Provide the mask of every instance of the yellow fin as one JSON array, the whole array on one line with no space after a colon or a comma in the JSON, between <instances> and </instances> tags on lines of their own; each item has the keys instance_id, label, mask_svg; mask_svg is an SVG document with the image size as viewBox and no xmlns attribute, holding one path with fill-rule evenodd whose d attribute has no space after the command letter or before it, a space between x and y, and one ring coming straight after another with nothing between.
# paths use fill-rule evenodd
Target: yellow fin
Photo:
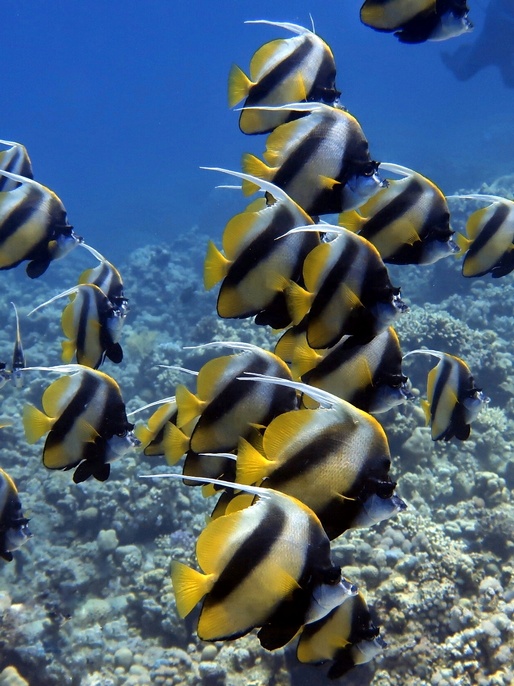
<instances>
[{"instance_id":1,"label":"yellow fin","mask_svg":"<svg viewBox=\"0 0 514 686\"><path fill-rule=\"evenodd\" d=\"M176 425L180 428L187 424L199 415L200 415L205 403L183 385L178 385L176 388L176 400L178 411Z\"/></svg>"},{"instance_id":2,"label":"yellow fin","mask_svg":"<svg viewBox=\"0 0 514 686\"><path fill-rule=\"evenodd\" d=\"M187 616L197 604L213 587L215 580L214 575L205 575L177 561L173 561L171 567L171 578L176 601L177 613L183 618Z\"/></svg>"},{"instance_id":3,"label":"yellow fin","mask_svg":"<svg viewBox=\"0 0 514 686\"><path fill-rule=\"evenodd\" d=\"M303 334L298 337L293 354L293 359L292 366L293 374L299 377L314 368L324 357L314 350L309 346L305 335Z\"/></svg>"},{"instance_id":4,"label":"yellow fin","mask_svg":"<svg viewBox=\"0 0 514 686\"><path fill-rule=\"evenodd\" d=\"M223 378L226 374L228 369L236 362L236 356L232 355L228 355L211 359L202 366L197 378L197 396L204 403L210 402L219 392L220 386L224 386ZM229 370L229 378L233 377Z\"/></svg>"},{"instance_id":5,"label":"yellow fin","mask_svg":"<svg viewBox=\"0 0 514 686\"><path fill-rule=\"evenodd\" d=\"M249 153L243 154L242 163L242 168L244 173L266 180L272 180L274 174L274 170L266 165L265 163L254 155ZM259 191L259 186L247 180L242 180L242 186L243 194L247 196Z\"/></svg>"},{"instance_id":6,"label":"yellow fin","mask_svg":"<svg viewBox=\"0 0 514 686\"><path fill-rule=\"evenodd\" d=\"M68 303L64 309L61 318L61 324L64 335L69 339L74 340L76 337L76 332L74 318L74 300L73 302Z\"/></svg>"},{"instance_id":7,"label":"yellow fin","mask_svg":"<svg viewBox=\"0 0 514 686\"><path fill-rule=\"evenodd\" d=\"M455 256L460 257L463 253L467 251L471 245L473 241L467 238L462 234L458 233L454 233L453 239L460 249L459 252L455 253Z\"/></svg>"},{"instance_id":8,"label":"yellow fin","mask_svg":"<svg viewBox=\"0 0 514 686\"><path fill-rule=\"evenodd\" d=\"M47 416L33 405L25 405L23 412L23 424L25 432L25 436L28 443L32 444L36 442L51 429L55 420Z\"/></svg>"},{"instance_id":9,"label":"yellow fin","mask_svg":"<svg viewBox=\"0 0 514 686\"><path fill-rule=\"evenodd\" d=\"M248 96L249 91L253 83L248 77L235 63L230 69L228 81L228 103L230 108L232 108Z\"/></svg>"},{"instance_id":10,"label":"yellow fin","mask_svg":"<svg viewBox=\"0 0 514 686\"><path fill-rule=\"evenodd\" d=\"M196 552L199 566L206 573L221 573L225 558L227 554L227 550L233 547L238 536L248 528L248 520L241 520L241 512L236 512L228 516L220 517L210 522L204 530L202 531L197 540Z\"/></svg>"},{"instance_id":11,"label":"yellow fin","mask_svg":"<svg viewBox=\"0 0 514 686\"><path fill-rule=\"evenodd\" d=\"M225 278L231 263L220 251L211 240L209 240L204 267L204 286L206 290L210 290L218 282Z\"/></svg>"},{"instance_id":12,"label":"yellow fin","mask_svg":"<svg viewBox=\"0 0 514 686\"><path fill-rule=\"evenodd\" d=\"M338 219L338 225L343 227L354 233L358 233L366 222L366 218L362 217L356 210L349 210L339 214Z\"/></svg>"},{"instance_id":13,"label":"yellow fin","mask_svg":"<svg viewBox=\"0 0 514 686\"><path fill-rule=\"evenodd\" d=\"M341 182L336 179L322 175L318 175L318 180L320 184L321 187L328 190L332 190L336 185L340 185Z\"/></svg>"},{"instance_id":14,"label":"yellow fin","mask_svg":"<svg viewBox=\"0 0 514 686\"><path fill-rule=\"evenodd\" d=\"M322 243L314 248L307 256L304 262L303 271L303 275L307 290L313 292L317 292L319 284L326 270L331 257L333 249L330 243Z\"/></svg>"},{"instance_id":15,"label":"yellow fin","mask_svg":"<svg viewBox=\"0 0 514 686\"><path fill-rule=\"evenodd\" d=\"M238 445L236 468L236 480L238 483L250 485L257 483L269 474L270 469L273 469L274 463L268 459L243 438L240 438Z\"/></svg>"},{"instance_id":16,"label":"yellow fin","mask_svg":"<svg viewBox=\"0 0 514 686\"><path fill-rule=\"evenodd\" d=\"M255 495L247 493L242 493L232 498L227 504L225 508L225 514L230 514L234 512L240 511L250 506L253 503Z\"/></svg>"},{"instance_id":17,"label":"yellow fin","mask_svg":"<svg viewBox=\"0 0 514 686\"><path fill-rule=\"evenodd\" d=\"M48 416L55 417L59 415L67 404L69 400L67 397L69 388L73 390L72 386L73 382L73 378L69 376L62 376L50 384L44 392L42 398L42 404L44 411Z\"/></svg>"},{"instance_id":18,"label":"yellow fin","mask_svg":"<svg viewBox=\"0 0 514 686\"><path fill-rule=\"evenodd\" d=\"M274 419L267 429L264 435L264 447L267 455L272 455L277 458L293 443L303 434L311 422L315 420L316 415L313 410L300 409L287 412L280 415Z\"/></svg>"},{"instance_id":19,"label":"yellow fin","mask_svg":"<svg viewBox=\"0 0 514 686\"><path fill-rule=\"evenodd\" d=\"M61 342L62 350L62 359L63 363L67 364L72 361L76 351L76 344L74 340L66 340Z\"/></svg>"},{"instance_id":20,"label":"yellow fin","mask_svg":"<svg viewBox=\"0 0 514 686\"><path fill-rule=\"evenodd\" d=\"M190 439L176 426L170 423L169 426L164 447L166 460L171 465L175 464L187 451L189 448Z\"/></svg>"},{"instance_id":21,"label":"yellow fin","mask_svg":"<svg viewBox=\"0 0 514 686\"><path fill-rule=\"evenodd\" d=\"M285 292L288 310L291 317L295 325L299 324L309 311L314 299L314 295L292 281Z\"/></svg>"},{"instance_id":22,"label":"yellow fin","mask_svg":"<svg viewBox=\"0 0 514 686\"><path fill-rule=\"evenodd\" d=\"M466 226L466 232L469 238L472 242L477 238L483 228L484 222L487 218L490 209L490 205L489 207L482 208L472 213L469 217Z\"/></svg>"},{"instance_id":23,"label":"yellow fin","mask_svg":"<svg viewBox=\"0 0 514 686\"><path fill-rule=\"evenodd\" d=\"M425 420L427 425L430 423L431 419L430 405L428 401L424 399L420 399L420 404L425 416Z\"/></svg>"},{"instance_id":24,"label":"yellow fin","mask_svg":"<svg viewBox=\"0 0 514 686\"><path fill-rule=\"evenodd\" d=\"M255 52L250 61L250 76L255 81L262 78L270 69L276 61L278 53L288 44L285 39L275 39L264 44Z\"/></svg>"}]
</instances>

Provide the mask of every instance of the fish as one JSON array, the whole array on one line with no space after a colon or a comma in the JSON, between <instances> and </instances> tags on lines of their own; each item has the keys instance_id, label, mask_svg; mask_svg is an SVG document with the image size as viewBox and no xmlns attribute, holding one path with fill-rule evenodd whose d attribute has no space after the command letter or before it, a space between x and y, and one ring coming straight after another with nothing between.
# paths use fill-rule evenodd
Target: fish
<instances>
[{"instance_id":1,"label":"fish","mask_svg":"<svg viewBox=\"0 0 514 686\"><path fill-rule=\"evenodd\" d=\"M0 388L2 388L5 384L11 380L12 373L7 368L7 367L6 363L2 362L0 362Z\"/></svg>"},{"instance_id":2,"label":"fish","mask_svg":"<svg viewBox=\"0 0 514 686\"><path fill-rule=\"evenodd\" d=\"M343 336L339 343L330 349L317 351L308 346L305 334L290 335L291 329L279 340L275 349L275 354L291 363L292 373L297 375L302 382L326 391L349 402L365 412L372 413L382 413L413 398L408 377L402 373L402 354L397 334L391 326L366 343L361 344L352 336ZM318 405L305 394L301 399L305 407L312 408Z\"/></svg>"},{"instance_id":3,"label":"fish","mask_svg":"<svg viewBox=\"0 0 514 686\"><path fill-rule=\"evenodd\" d=\"M299 620L296 616L289 632L293 637L310 611L311 598L316 602L311 615L316 617L327 603L325 592L335 591L332 606L337 606L342 594L345 598L357 591L353 585L341 586L341 569L334 564L331 558L329 541L315 514L299 500L272 490L248 486L239 486L243 491L258 496L251 506L225 515L209 522L197 540L196 553L201 573L176 560L172 562L172 582L178 614L185 618L203 598L197 629L199 639L212 641L233 639L244 635L254 628L264 626L285 603L294 606L297 602L305 608L304 617ZM226 481L206 480L232 489L234 484ZM167 477L180 478L178 474L147 475L151 478Z\"/></svg>"},{"instance_id":4,"label":"fish","mask_svg":"<svg viewBox=\"0 0 514 686\"><path fill-rule=\"evenodd\" d=\"M20 184L15 188L0 193L0 270L4 270L14 268L24 261L29 261L25 271L30 278L37 278L45 272L52 261L63 257L76 247L83 239L73 232L73 227L69 224L66 211L62 202L54 192L34 180L0 169L0 178L7 178Z\"/></svg>"},{"instance_id":5,"label":"fish","mask_svg":"<svg viewBox=\"0 0 514 686\"><path fill-rule=\"evenodd\" d=\"M494 195L483 194L449 195L450 199L457 198L477 200L491 203L488 207L482 208L474 212L469 216L466 226L466 236L459 234L456 241L464 255L462 266L462 275L467 278L483 276L490 273L493 278L501 278L514 270L514 201Z\"/></svg>"},{"instance_id":6,"label":"fish","mask_svg":"<svg viewBox=\"0 0 514 686\"><path fill-rule=\"evenodd\" d=\"M79 483L92 476L99 481L105 481L110 475L110 462L130 450L139 446L140 442L133 434L134 425L128 421L120 388L113 378L104 373L81 365L71 364L52 367L30 367L25 370L40 370L64 374L45 389L42 398L43 412L30 404L25 405L23 412L23 424L27 441L32 445L48 432L43 451L43 464L50 470L70 470L76 468L73 477L74 483Z\"/></svg>"},{"instance_id":7,"label":"fish","mask_svg":"<svg viewBox=\"0 0 514 686\"><path fill-rule=\"evenodd\" d=\"M86 243L82 242L80 246L87 250L97 258L100 264L96 267L87 269L81 274L78 280L78 284L95 284L106 295L108 299L120 312L122 316L127 314L129 310L128 299L125 295L124 290L124 284L120 273L117 268L95 249Z\"/></svg>"},{"instance_id":8,"label":"fish","mask_svg":"<svg viewBox=\"0 0 514 686\"><path fill-rule=\"evenodd\" d=\"M152 403L128 414L129 417L156 404L160 405L147 422L147 426L140 425L136 426L134 433L140 442L144 455L149 456L156 456L165 455L168 459L169 451L170 425L176 425L176 422L178 413L176 400L174 396Z\"/></svg>"},{"instance_id":9,"label":"fish","mask_svg":"<svg viewBox=\"0 0 514 686\"><path fill-rule=\"evenodd\" d=\"M361 8L360 16L362 23L378 31L391 32L403 43L419 43L427 41L442 41L455 37L472 30L473 26L468 17L469 10L466 0L365 0Z\"/></svg>"},{"instance_id":10,"label":"fish","mask_svg":"<svg viewBox=\"0 0 514 686\"><path fill-rule=\"evenodd\" d=\"M171 426L174 459L179 459L184 453L191 451L196 454L226 452L236 449L240 435L246 437L255 430L255 426L265 426L277 415L296 406L296 393L290 388L278 388L265 382L251 387L240 383L238 378L247 371L269 374L291 380L290 370L284 362L272 353L253 345L239 342L216 342L199 347L204 348L219 346L231 347L244 352L213 358L202 366L197 377L197 391L195 395L184 386L180 385L175 389L178 412L177 427ZM198 417L190 436L177 430L182 429Z\"/></svg>"},{"instance_id":11,"label":"fish","mask_svg":"<svg viewBox=\"0 0 514 686\"><path fill-rule=\"evenodd\" d=\"M311 217L357 208L387 183L378 174L379 163L371 159L367 140L357 119L344 110L321 103L294 103L274 109L285 111L309 113L305 117L279 126L267 137L264 162L249 152L242 157L243 172L271 182L282 189ZM256 184L243 182L243 192L248 195L256 191Z\"/></svg>"},{"instance_id":12,"label":"fish","mask_svg":"<svg viewBox=\"0 0 514 686\"><path fill-rule=\"evenodd\" d=\"M298 382L290 382L283 379L250 375L246 380L255 382L256 378L281 385L286 385L312 397L324 406L317 409L300 409L283 413L270 422L263 434L262 453L244 439L239 440L236 465L236 482L246 484L260 483L264 487L279 491L299 499L315 512L328 536L332 540L351 528L377 522L405 509L405 504L398 497L392 500L396 484L389 476L391 457L387 438L382 427L375 418L334 395Z\"/></svg>"},{"instance_id":13,"label":"fish","mask_svg":"<svg viewBox=\"0 0 514 686\"><path fill-rule=\"evenodd\" d=\"M251 204L245 211L234 216L228 223L224 231L222 241L224 255L210 240L205 263L204 284L207 291L222 280L217 301L217 312L221 318L242 318L256 316L256 323L269 325L278 329L289 325L291 321L283 292L288 279L297 280L301 278L302 266L305 257L320 241L319 234L311 233L296 234L276 240L294 226L315 225L311 219L284 191L272 184L249 175L218 168L218 170L255 183L273 196L274 202L269 205L263 197Z\"/></svg>"},{"instance_id":14,"label":"fish","mask_svg":"<svg viewBox=\"0 0 514 686\"><path fill-rule=\"evenodd\" d=\"M28 527L29 519L23 516L21 503L16 486L14 482L7 472L0 468L0 557L7 561L12 561L14 552L27 542L32 535Z\"/></svg>"},{"instance_id":15,"label":"fish","mask_svg":"<svg viewBox=\"0 0 514 686\"><path fill-rule=\"evenodd\" d=\"M23 349L20 332L19 319L17 310L15 304L11 302L15 313L16 323L16 334L12 362L12 374L11 378L17 388L21 388L23 384L22 374L21 370L26 367L26 361Z\"/></svg>"},{"instance_id":16,"label":"fish","mask_svg":"<svg viewBox=\"0 0 514 686\"><path fill-rule=\"evenodd\" d=\"M328 224L322 224L324 231L337 233L335 240L320 244L309 253L303 264L303 277L305 288L293 282L284 291L294 326L301 326L300 331L305 330L308 345L315 349L331 348L345 335L354 335L365 343L392 324L399 315L408 311L408 307L401 298L400 289L392 285L388 272L376 248L368 241L346 229ZM299 227L290 232L312 230L308 227Z\"/></svg>"},{"instance_id":17,"label":"fish","mask_svg":"<svg viewBox=\"0 0 514 686\"><path fill-rule=\"evenodd\" d=\"M77 285L62 292L32 310L28 316L63 297L70 296L73 300L64 308L61 319L61 323L64 334L68 340L62 342L62 359L64 363L70 363L74 356L77 363L97 370L106 358L117 364L123 360L123 351L119 342L123 325L128 311L125 306L119 307L113 304L102 290L97 286L91 283Z\"/></svg>"},{"instance_id":18,"label":"fish","mask_svg":"<svg viewBox=\"0 0 514 686\"><path fill-rule=\"evenodd\" d=\"M357 210L350 211L340 214L338 224L356 232L374 245L385 263L427 265L458 252L459 248L452 238L455 232L450 228L450 214L446 199L441 190L431 181L417 172L398 165L381 163L381 168L405 176L399 180L389 180L389 185L381 190Z\"/></svg>"},{"instance_id":19,"label":"fish","mask_svg":"<svg viewBox=\"0 0 514 686\"><path fill-rule=\"evenodd\" d=\"M260 134L269 132L290 119L292 113L287 111L251 110L246 107L284 105L292 102L309 101L321 101L333 105L338 103L340 94L335 85L336 67L332 51L328 45L312 31L298 25L284 22L258 20L244 22L248 24L266 24L287 30L297 35L289 38L274 40L263 45L254 54L250 63L250 78L235 64L230 70L228 91L230 108L236 106L241 100L245 100L240 116L239 123L240 130L246 134Z\"/></svg>"},{"instance_id":20,"label":"fish","mask_svg":"<svg viewBox=\"0 0 514 686\"><path fill-rule=\"evenodd\" d=\"M436 350L421 349L408 352L403 359L414 354L418 354L436 357L440 362L429 372L427 382L427 401L421 401L427 422L431 427L431 436L434 441L439 440L449 441L454 437L460 440L469 439L471 422L475 419L482 407L490 402L490 398L485 395L481 388L476 387L474 379L467 364L461 359L448 353L444 353Z\"/></svg>"},{"instance_id":21,"label":"fish","mask_svg":"<svg viewBox=\"0 0 514 686\"><path fill-rule=\"evenodd\" d=\"M31 161L25 146L19 143L5 140L0 140L0 145L8 146L8 150L0 151L0 169L14 173L20 176L32 179L33 173ZM4 192L12 190L18 187L19 183L4 176L0 176L0 192Z\"/></svg>"},{"instance_id":22,"label":"fish","mask_svg":"<svg viewBox=\"0 0 514 686\"><path fill-rule=\"evenodd\" d=\"M298 660L302 663L318 663L331 662L327 676L331 679L338 679L356 666L367 663L386 648L387 644L380 635L380 629L374 624L364 596L360 592L350 598L317 622L307 625L303 628L298 642L296 654Z\"/></svg>"}]
</instances>

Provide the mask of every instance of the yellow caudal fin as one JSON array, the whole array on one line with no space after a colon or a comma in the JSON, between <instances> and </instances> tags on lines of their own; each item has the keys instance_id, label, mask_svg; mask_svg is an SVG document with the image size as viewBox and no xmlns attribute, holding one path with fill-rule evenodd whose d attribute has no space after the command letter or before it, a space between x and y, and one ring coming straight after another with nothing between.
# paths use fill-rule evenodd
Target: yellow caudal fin
<instances>
[{"instance_id":1,"label":"yellow caudal fin","mask_svg":"<svg viewBox=\"0 0 514 686\"><path fill-rule=\"evenodd\" d=\"M345 228L350 231L354 233L358 233L366 222L366 218L362 217L356 210L349 210L339 214L338 219L338 225Z\"/></svg>"},{"instance_id":2,"label":"yellow caudal fin","mask_svg":"<svg viewBox=\"0 0 514 686\"><path fill-rule=\"evenodd\" d=\"M63 363L67 364L72 362L74 356L76 351L76 345L75 341L66 340L61 342L62 350L62 359Z\"/></svg>"},{"instance_id":3,"label":"yellow caudal fin","mask_svg":"<svg viewBox=\"0 0 514 686\"><path fill-rule=\"evenodd\" d=\"M176 601L177 612L182 618L186 617L204 596L211 590L215 580L214 574L205 575L177 561L173 561L171 567L171 578Z\"/></svg>"},{"instance_id":4,"label":"yellow caudal fin","mask_svg":"<svg viewBox=\"0 0 514 686\"><path fill-rule=\"evenodd\" d=\"M240 438L238 445L236 468L236 482L243 484L251 485L260 481L268 475L274 463L265 457L249 443L245 439Z\"/></svg>"},{"instance_id":5,"label":"yellow caudal fin","mask_svg":"<svg viewBox=\"0 0 514 686\"><path fill-rule=\"evenodd\" d=\"M26 439L29 444L32 444L36 442L51 429L55 421L55 420L47 416L33 405L25 405L23 412L23 423Z\"/></svg>"},{"instance_id":6,"label":"yellow caudal fin","mask_svg":"<svg viewBox=\"0 0 514 686\"><path fill-rule=\"evenodd\" d=\"M464 235L456 232L453 238L455 242L459 248L459 252L455 253L455 256L460 257L463 253L467 251L471 245L473 241L469 239Z\"/></svg>"},{"instance_id":7,"label":"yellow caudal fin","mask_svg":"<svg viewBox=\"0 0 514 686\"><path fill-rule=\"evenodd\" d=\"M248 96L249 91L253 83L248 77L235 63L230 69L228 83L228 103L230 108L232 108Z\"/></svg>"},{"instance_id":8,"label":"yellow caudal fin","mask_svg":"<svg viewBox=\"0 0 514 686\"><path fill-rule=\"evenodd\" d=\"M305 335L297 337L296 345L294 349L291 367L294 375L300 377L307 372L314 368L321 361L322 356L308 345Z\"/></svg>"},{"instance_id":9,"label":"yellow caudal fin","mask_svg":"<svg viewBox=\"0 0 514 686\"><path fill-rule=\"evenodd\" d=\"M204 404L198 397L182 385L176 386L176 400L178 411L176 424L180 428L187 424L196 417L201 414Z\"/></svg>"},{"instance_id":10,"label":"yellow caudal fin","mask_svg":"<svg viewBox=\"0 0 514 686\"><path fill-rule=\"evenodd\" d=\"M204 266L204 286L206 290L210 290L218 282L225 278L231 263L220 251L213 242L209 240Z\"/></svg>"},{"instance_id":11,"label":"yellow caudal fin","mask_svg":"<svg viewBox=\"0 0 514 686\"><path fill-rule=\"evenodd\" d=\"M249 153L243 154L242 163L242 168L244 173L266 180L271 181L275 171L269 167L261 160L254 155ZM247 196L259 191L259 186L245 179L242 182L242 186L243 194Z\"/></svg>"},{"instance_id":12,"label":"yellow caudal fin","mask_svg":"<svg viewBox=\"0 0 514 686\"><path fill-rule=\"evenodd\" d=\"M424 399L420 399L420 404L425 416L425 420L427 425L430 423L431 419L430 405L428 401Z\"/></svg>"},{"instance_id":13,"label":"yellow caudal fin","mask_svg":"<svg viewBox=\"0 0 514 686\"><path fill-rule=\"evenodd\" d=\"M309 311L313 301L314 295L295 283L291 282L285 292L288 310L294 324L298 325Z\"/></svg>"},{"instance_id":14,"label":"yellow caudal fin","mask_svg":"<svg viewBox=\"0 0 514 686\"><path fill-rule=\"evenodd\" d=\"M189 448L190 439L176 426L170 422L167 435L164 442L164 446L165 456L168 464L173 465L186 453Z\"/></svg>"}]
</instances>

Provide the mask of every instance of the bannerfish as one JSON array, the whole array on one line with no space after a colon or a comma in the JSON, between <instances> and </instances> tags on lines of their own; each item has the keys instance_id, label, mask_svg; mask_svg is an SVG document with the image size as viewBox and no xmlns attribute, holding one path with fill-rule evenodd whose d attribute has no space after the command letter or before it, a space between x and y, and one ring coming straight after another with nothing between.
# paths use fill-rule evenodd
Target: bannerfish
<instances>
[{"instance_id":1,"label":"bannerfish","mask_svg":"<svg viewBox=\"0 0 514 686\"><path fill-rule=\"evenodd\" d=\"M290 370L284 362L272 353L250 344L235 342L215 342L213 346L219 345L244 351L233 355L217 357L205 363L198 373L196 395L180 384L176 389L176 399L178 411L177 426L180 430L198 417L190 436L172 429L174 436L170 439L175 442L172 452L176 460L189 450L195 453L205 453L228 452L236 448L240 436L246 437L256 426L265 426L277 415L296 406L296 392L290 388L279 388L266 382L249 385L240 382L238 377L247 372L265 374L291 380ZM198 348L212 347L208 344Z\"/></svg>"},{"instance_id":2,"label":"bannerfish","mask_svg":"<svg viewBox=\"0 0 514 686\"><path fill-rule=\"evenodd\" d=\"M408 378L402 372L402 354L398 337L393 328L389 327L367 343L361 344L352 336L343 336L340 342L330 349L315 351L307 343L305 334L294 336L292 328L277 343L275 352L281 358L291 362L291 369L303 382L326 391L349 402L365 412L376 413L384 412L414 397L410 390ZM305 407L312 408L318 404L304 394L302 401Z\"/></svg>"},{"instance_id":3,"label":"bannerfish","mask_svg":"<svg viewBox=\"0 0 514 686\"><path fill-rule=\"evenodd\" d=\"M33 180L0 169L0 178L5 177L20 184L12 190L0 192L0 270L12 269L24 261L30 261L25 270L30 278L37 278L46 271L51 261L63 257L79 244L83 240L73 232L73 228L68 222L66 211L61 201L54 192Z\"/></svg>"},{"instance_id":4,"label":"bannerfish","mask_svg":"<svg viewBox=\"0 0 514 686\"><path fill-rule=\"evenodd\" d=\"M23 349L21 338L18 313L15 304L11 302L15 313L16 325L16 332L12 362L12 379L16 387L19 388L23 385L22 370L26 365L26 361Z\"/></svg>"},{"instance_id":5,"label":"bannerfish","mask_svg":"<svg viewBox=\"0 0 514 686\"><path fill-rule=\"evenodd\" d=\"M129 311L128 300L125 295L123 281L120 273L117 268L95 249L84 243L79 244L98 259L100 264L96 267L87 269L81 274L78 280L78 284L95 284L106 295L109 300L123 315Z\"/></svg>"},{"instance_id":6,"label":"bannerfish","mask_svg":"<svg viewBox=\"0 0 514 686\"><path fill-rule=\"evenodd\" d=\"M128 421L120 389L115 380L102 372L79 365L70 364L53 367L30 367L26 369L48 371L72 375L62 376L47 387L42 396L43 412L31 405L26 405L23 412L23 423L27 441L32 444L48 433L43 451L43 464L49 469L69 470L76 467L73 477L75 483L81 482L92 476L102 482L109 477L111 461L139 445L139 441L133 434L134 425Z\"/></svg>"},{"instance_id":7,"label":"bannerfish","mask_svg":"<svg viewBox=\"0 0 514 686\"><path fill-rule=\"evenodd\" d=\"M401 180L389 180L389 185L381 190L357 210L342 213L339 217L338 224L358 233L369 241L376 247L385 263L427 265L458 252L459 248L452 238L454 232L450 227L450 214L444 194L433 182L415 171L397 165L381 163L381 169L404 175Z\"/></svg>"},{"instance_id":8,"label":"bannerfish","mask_svg":"<svg viewBox=\"0 0 514 686\"><path fill-rule=\"evenodd\" d=\"M385 185L378 172L379 163L370 158L367 139L357 119L344 110L319 103L294 103L277 109L294 112L307 112L308 116L280 125L268 136L263 161L251 154L244 154L242 164L244 172L271 182L281 188L310 216L314 216L340 212L358 207ZM243 182L243 192L250 194L257 190L255 184Z\"/></svg>"},{"instance_id":9,"label":"bannerfish","mask_svg":"<svg viewBox=\"0 0 514 686\"><path fill-rule=\"evenodd\" d=\"M12 561L13 557L13 552L21 547L32 535L28 527L29 519L23 516L22 507L16 486L12 479L4 470L0 468L0 557L7 561Z\"/></svg>"},{"instance_id":10,"label":"bannerfish","mask_svg":"<svg viewBox=\"0 0 514 686\"><path fill-rule=\"evenodd\" d=\"M331 541L353 526L369 525L390 517L406 507L399 498L392 499L396 484L389 476L391 461L389 446L384 430L375 418L334 395L299 382L287 382L277 378L276 384L286 384L324 404L320 409L303 409L286 412L275 418L263 432L262 453L241 438L239 442L236 465L236 482L248 484L257 483L300 499L315 512ZM247 378L251 384L259 377ZM361 517L363 506L367 507L365 515Z\"/></svg>"},{"instance_id":11,"label":"bannerfish","mask_svg":"<svg viewBox=\"0 0 514 686\"><path fill-rule=\"evenodd\" d=\"M209 522L197 540L196 553L201 573L177 561L172 562L172 581L178 613L183 618L203 599L197 632L200 639L209 641L234 639L266 624L283 603L304 604L304 600L313 598L317 604L316 613L326 600L324 585L331 587L334 592L334 604L356 592L350 583L347 587L341 587L341 569L333 564L330 553L330 543L316 515L300 501L272 490L246 486L239 486L243 491L259 496L251 506L225 515ZM290 632L293 637L303 623L296 621ZM218 480L217 485L232 488L235 484ZM318 602L320 592L325 596L323 602ZM171 474L158 476L181 477ZM309 612L309 602L305 614Z\"/></svg>"},{"instance_id":12,"label":"bannerfish","mask_svg":"<svg viewBox=\"0 0 514 686\"><path fill-rule=\"evenodd\" d=\"M119 341L122 329L127 313L127 307L120 308L114 305L103 291L96 285L89 283L78 285L64 291L32 310L31 314L62 297L71 296L71 302L64 308L61 319L61 323L64 334L68 340L62 342L62 359L64 363L70 363L75 355L76 363L95 369L101 365L106 357L115 363L120 363L123 358L123 352Z\"/></svg>"},{"instance_id":13,"label":"bannerfish","mask_svg":"<svg viewBox=\"0 0 514 686\"><path fill-rule=\"evenodd\" d=\"M305 327L308 345L314 349L329 348L337 344L343 335L355 335L362 342L366 342L392 324L399 314L406 312L408 308L400 296L400 288L393 286L386 268L376 248L365 239L343 228L323 223L323 231L334 231L337 235L334 240L320 244L312 250L304 261L303 270L304 288L298 284L291 282L285 293L293 324ZM306 230L298 227L291 232Z\"/></svg>"},{"instance_id":14,"label":"bannerfish","mask_svg":"<svg viewBox=\"0 0 514 686\"><path fill-rule=\"evenodd\" d=\"M388 646L380 635L380 629L373 623L366 601L361 592L347 600L334 610L319 621L305 626L302 631L297 645L297 659L303 663L318 663L331 662L327 676L331 679L339 678L358 665L364 664L368 662Z\"/></svg>"},{"instance_id":15,"label":"bannerfish","mask_svg":"<svg viewBox=\"0 0 514 686\"><path fill-rule=\"evenodd\" d=\"M514 268L514 201L494 195L480 194L470 194L468 195L448 196L448 198L459 198L476 200L493 203L472 213L468 219L466 226L467 237L458 234L457 241L461 250L465 253L462 265L462 276L467 277L478 277L490 273L493 278L498 278L509 274Z\"/></svg>"},{"instance_id":16,"label":"bannerfish","mask_svg":"<svg viewBox=\"0 0 514 686\"><path fill-rule=\"evenodd\" d=\"M175 425L178 413L175 397L171 397L147 405L135 411L128 414L129 417L156 404L160 405L148 420L146 426L140 424L136 426L134 433L140 442L144 455L149 456L158 456L163 455L170 459L169 453L170 425Z\"/></svg>"},{"instance_id":17,"label":"bannerfish","mask_svg":"<svg viewBox=\"0 0 514 686\"><path fill-rule=\"evenodd\" d=\"M290 31L296 35L290 38L274 40L265 44L256 51L250 62L250 78L236 64L231 68L228 87L229 107L233 107L245 99L239 122L240 130L246 134L254 134L267 133L289 120L294 113L285 111L251 110L246 107L285 105L292 102L311 101L322 101L328 104L337 104L340 93L335 86L336 68L333 54L329 46L312 31L296 24L260 20L244 22L252 24L267 24Z\"/></svg>"},{"instance_id":18,"label":"bannerfish","mask_svg":"<svg viewBox=\"0 0 514 686\"><path fill-rule=\"evenodd\" d=\"M305 257L320 241L319 234L313 233L295 234L276 240L296 226L315 225L309 216L279 188L272 184L252 176L220 169L225 172L254 183L273 196L274 202L270 204L263 198L256 200L245 211L234 216L228 223L224 231L222 241L224 255L210 240L205 262L204 281L206 289L212 288L217 282L222 281L217 302L217 312L221 318L242 318L256 315L256 324L269 324L274 328L283 328L291 323L283 291L289 279L295 281L301 278L302 266Z\"/></svg>"},{"instance_id":19,"label":"bannerfish","mask_svg":"<svg viewBox=\"0 0 514 686\"><path fill-rule=\"evenodd\" d=\"M360 12L361 21L366 25L379 31L392 32L403 43L420 43L426 41L443 41L472 30L473 26L468 17L469 9L465 0L365 0Z\"/></svg>"},{"instance_id":20,"label":"bannerfish","mask_svg":"<svg viewBox=\"0 0 514 686\"><path fill-rule=\"evenodd\" d=\"M453 436L460 440L466 440L470 434L470 424L476 417L482 406L490 402L481 389L476 387L474 380L469 368L464 361L455 356L435 350L419 349L407 353L403 358L415 354L421 354L435 357L439 359L438 364L429 372L427 382L427 401L422 401L422 406L428 423L430 423L432 439L449 441Z\"/></svg>"},{"instance_id":21,"label":"bannerfish","mask_svg":"<svg viewBox=\"0 0 514 686\"><path fill-rule=\"evenodd\" d=\"M0 140L0 145L8 146L8 150L0 151L0 169L16 174L20 176L32 179L33 177L32 165L26 148L22 144L10 141ZM4 176L0 176L0 192L6 192L14 189L20 184Z\"/></svg>"}]
</instances>

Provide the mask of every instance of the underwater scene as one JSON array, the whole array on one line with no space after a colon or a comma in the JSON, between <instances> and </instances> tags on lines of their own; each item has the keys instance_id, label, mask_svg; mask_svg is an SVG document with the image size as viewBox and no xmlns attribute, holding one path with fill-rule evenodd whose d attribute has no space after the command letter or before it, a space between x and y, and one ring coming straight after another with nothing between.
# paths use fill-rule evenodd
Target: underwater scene
<instances>
[{"instance_id":1,"label":"underwater scene","mask_svg":"<svg viewBox=\"0 0 514 686\"><path fill-rule=\"evenodd\" d=\"M514 351L514 3L510 0L262 0L258 7L244 0L48 3L31 0L4 6L2 123L0 137L0 686L321 686L511 686L514 682Z\"/></svg>"}]
</instances>

